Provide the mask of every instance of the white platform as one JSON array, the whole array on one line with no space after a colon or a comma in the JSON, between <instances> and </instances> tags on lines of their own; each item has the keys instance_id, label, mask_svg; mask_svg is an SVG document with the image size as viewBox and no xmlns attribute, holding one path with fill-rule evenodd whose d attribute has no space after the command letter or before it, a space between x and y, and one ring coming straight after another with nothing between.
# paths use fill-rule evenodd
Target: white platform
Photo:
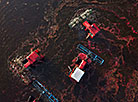
<instances>
[{"instance_id":1,"label":"white platform","mask_svg":"<svg viewBox=\"0 0 138 102\"><path fill-rule=\"evenodd\" d=\"M82 77L83 76L85 72L80 69L79 70L78 66L72 74L71 77L78 82L79 82Z\"/></svg>"}]
</instances>

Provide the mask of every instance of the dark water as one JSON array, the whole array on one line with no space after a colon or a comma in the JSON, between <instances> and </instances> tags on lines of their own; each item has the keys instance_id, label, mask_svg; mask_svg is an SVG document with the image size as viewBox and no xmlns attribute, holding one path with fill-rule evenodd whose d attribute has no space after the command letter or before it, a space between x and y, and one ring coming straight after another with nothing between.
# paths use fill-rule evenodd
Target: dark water
<instances>
[{"instance_id":1,"label":"dark water","mask_svg":"<svg viewBox=\"0 0 138 102\"><path fill-rule=\"evenodd\" d=\"M13 75L8 66L8 58L25 53L29 53L30 48L36 48L38 47L42 49L42 53L46 56L46 62L40 65L38 69L35 69L34 74L46 87L49 90L62 102L138 102L138 34L137 30L138 28L138 0L99 0L95 1L89 0L65 0L61 1L55 0L9 0L1 0L0 5L0 49L0 102L25 102L30 94L36 95L35 90L30 86L25 86L19 78L19 77ZM87 47L100 56L105 60L104 66L92 65L90 66L81 82L76 84L74 83L66 76L68 71L67 66L71 64L71 60L77 55L78 51L75 50L76 45L80 43ZM96 23L101 30L101 32L92 40L87 40L82 37L82 32L75 30L71 30L68 26L69 21L75 16L82 12L88 8L93 8L96 12L93 18L89 18L89 21Z\"/></svg>"}]
</instances>

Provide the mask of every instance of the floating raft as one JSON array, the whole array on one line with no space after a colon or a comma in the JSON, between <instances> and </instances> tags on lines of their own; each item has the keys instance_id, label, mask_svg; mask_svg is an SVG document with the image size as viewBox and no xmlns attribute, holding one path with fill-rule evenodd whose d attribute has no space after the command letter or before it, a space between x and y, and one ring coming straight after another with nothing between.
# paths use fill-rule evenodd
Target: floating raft
<instances>
[{"instance_id":1,"label":"floating raft","mask_svg":"<svg viewBox=\"0 0 138 102\"><path fill-rule=\"evenodd\" d=\"M26 85L30 84L32 80L32 76L30 71L26 70L25 69L22 64L21 61L23 60L23 56L19 56L21 57L15 57L17 58L10 60L12 61L7 61L9 62L9 66L10 72L11 70L14 76L19 76L20 78L24 83Z\"/></svg>"},{"instance_id":2,"label":"floating raft","mask_svg":"<svg viewBox=\"0 0 138 102\"><path fill-rule=\"evenodd\" d=\"M80 44L78 44L77 47L77 49L86 54L92 59L90 60L97 62L101 65L104 63L104 60L93 52L88 49L82 45Z\"/></svg>"},{"instance_id":3,"label":"floating raft","mask_svg":"<svg viewBox=\"0 0 138 102\"><path fill-rule=\"evenodd\" d=\"M81 22L85 21L86 18L91 14L93 10L91 9L87 9L86 11L81 14L79 14L81 15L77 17L70 21L70 23L68 24L70 28L74 28L73 27Z\"/></svg>"},{"instance_id":4,"label":"floating raft","mask_svg":"<svg viewBox=\"0 0 138 102\"><path fill-rule=\"evenodd\" d=\"M40 82L36 80L34 80L32 84L40 93L41 94L49 98L47 99L51 102L59 102L57 98L54 98L56 97L52 95Z\"/></svg>"}]
</instances>

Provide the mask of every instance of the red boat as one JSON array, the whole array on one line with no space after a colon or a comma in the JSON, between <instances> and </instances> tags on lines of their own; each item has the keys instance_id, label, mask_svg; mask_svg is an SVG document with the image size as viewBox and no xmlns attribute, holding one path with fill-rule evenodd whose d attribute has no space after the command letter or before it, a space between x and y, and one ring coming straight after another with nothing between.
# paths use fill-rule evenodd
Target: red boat
<instances>
[{"instance_id":1,"label":"red boat","mask_svg":"<svg viewBox=\"0 0 138 102\"><path fill-rule=\"evenodd\" d=\"M100 30L96 25L94 22L91 26L86 19L87 19L87 16L88 18L91 14L92 16L95 11L92 9L87 9L86 11L81 14L77 17L76 17L72 20L70 22L68 25L69 25L69 27L73 28L77 25L80 24L86 27L85 31L89 30L87 31L89 32L86 38L87 39L89 37L93 38Z\"/></svg>"},{"instance_id":2,"label":"red boat","mask_svg":"<svg viewBox=\"0 0 138 102\"><path fill-rule=\"evenodd\" d=\"M85 71L86 64L90 64L91 63L91 59L90 58L89 59L87 55L83 53L79 53L79 54L76 58L71 61L74 63L70 66L73 67L72 71L71 69L69 66L69 68L71 71L69 74L69 77L73 79L78 82L79 82L83 75L84 75Z\"/></svg>"},{"instance_id":3,"label":"red boat","mask_svg":"<svg viewBox=\"0 0 138 102\"><path fill-rule=\"evenodd\" d=\"M86 27L85 31L89 30L87 31L89 32L87 37L85 38L88 38L90 36L92 39L100 30L96 25L94 22L91 26L88 22L89 21L85 21L84 23L83 21L83 25Z\"/></svg>"},{"instance_id":4,"label":"red boat","mask_svg":"<svg viewBox=\"0 0 138 102\"><path fill-rule=\"evenodd\" d=\"M44 57L44 56L40 54L40 50L39 49L35 49L37 50L31 51L31 53L26 57L25 58L26 55L19 56L14 59L11 59L10 64L10 70L14 73L12 74L19 75L23 82L27 85L29 85L32 81L32 77L31 73L27 68L31 66L32 64L33 66L36 62L40 62Z\"/></svg>"},{"instance_id":5,"label":"red boat","mask_svg":"<svg viewBox=\"0 0 138 102\"><path fill-rule=\"evenodd\" d=\"M23 62L25 68L27 68L34 63L39 60L45 57L39 53L41 52L37 49L35 51L31 52L32 53L28 55Z\"/></svg>"},{"instance_id":6,"label":"red boat","mask_svg":"<svg viewBox=\"0 0 138 102\"><path fill-rule=\"evenodd\" d=\"M32 96L29 96L28 100L26 101L29 102L40 102L39 99L41 98L36 98Z\"/></svg>"}]
</instances>

